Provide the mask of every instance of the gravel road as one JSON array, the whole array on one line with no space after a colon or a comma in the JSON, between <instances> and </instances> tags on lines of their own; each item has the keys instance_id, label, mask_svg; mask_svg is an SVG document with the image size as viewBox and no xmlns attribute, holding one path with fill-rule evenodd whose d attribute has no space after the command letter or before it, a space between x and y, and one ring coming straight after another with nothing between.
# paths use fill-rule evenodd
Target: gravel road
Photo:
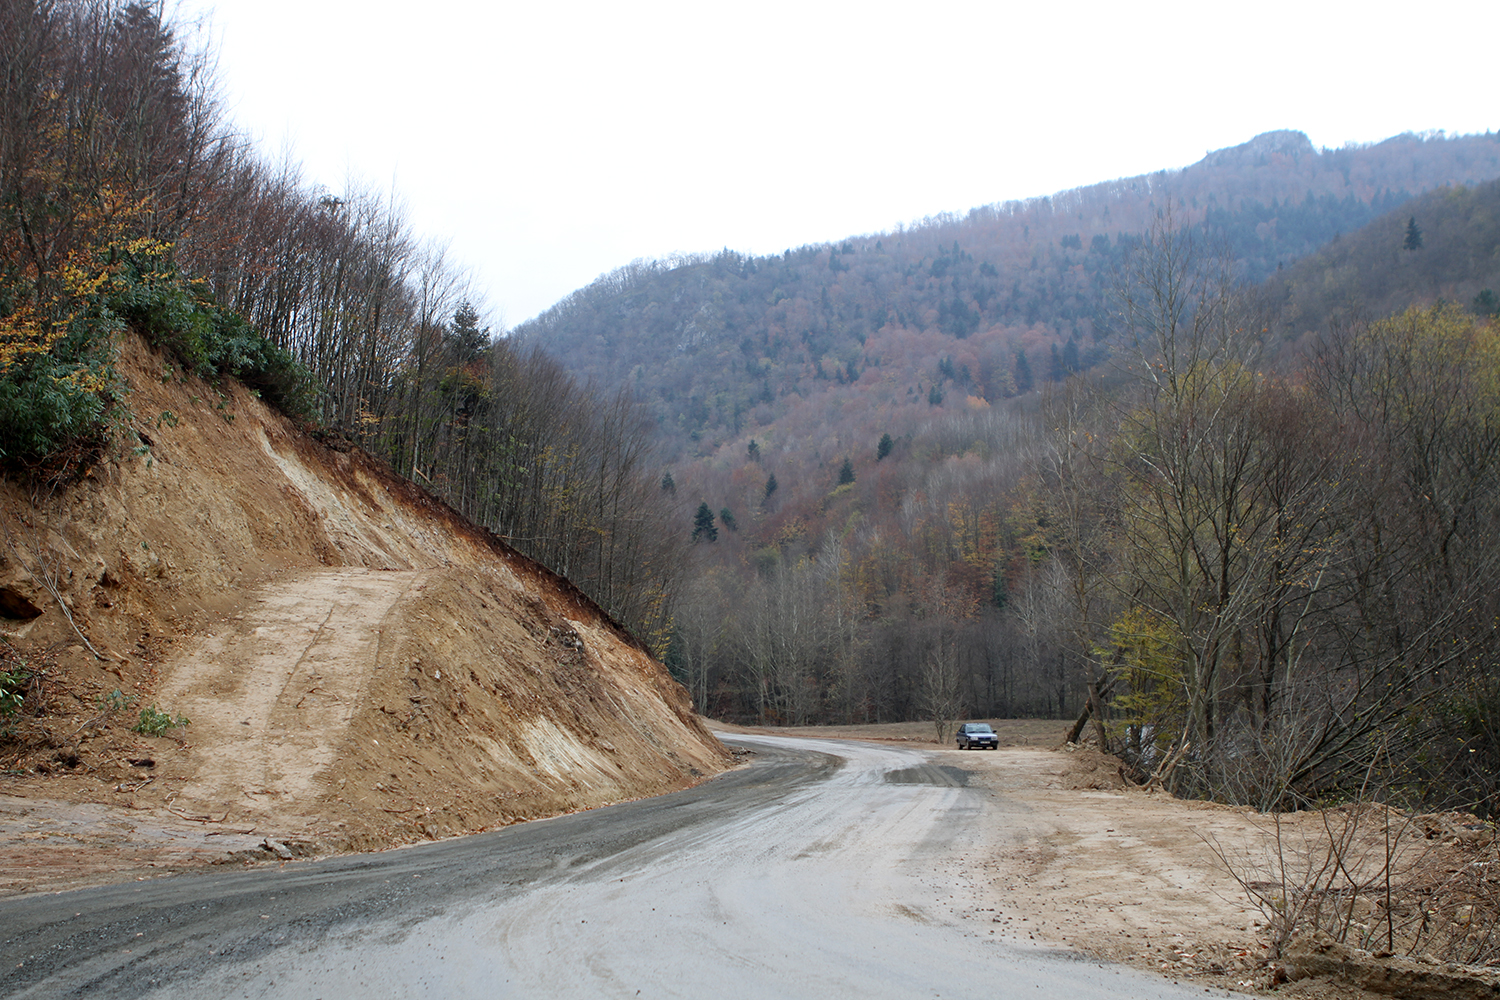
<instances>
[{"instance_id":1,"label":"gravel road","mask_svg":"<svg viewBox=\"0 0 1500 1000\"><path fill-rule=\"evenodd\" d=\"M1002 934L985 905L985 887L963 883L959 860L1006 836L1007 821L1024 821L1024 806L966 788L967 772L929 752L871 744L745 735L725 739L757 754L752 764L685 792L423 846L254 871L174 878L0 902L0 995L11 997L296 997L300 998L547 997L925 998L930 997L1202 998L1205 993Z\"/></svg>"}]
</instances>

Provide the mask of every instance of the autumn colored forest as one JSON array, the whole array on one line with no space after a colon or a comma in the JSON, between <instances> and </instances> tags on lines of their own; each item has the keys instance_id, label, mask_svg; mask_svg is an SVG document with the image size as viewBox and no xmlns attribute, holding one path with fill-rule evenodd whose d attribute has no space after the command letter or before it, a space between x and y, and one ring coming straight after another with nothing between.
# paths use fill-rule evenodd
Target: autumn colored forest
<instances>
[{"instance_id":1,"label":"autumn colored forest","mask_svg":"<svg viewBox=\"0 0 1500 1000\"><path fill-rule=\"evenodd\" d=\"M798 420L794 412L812 399L819 414L800 422L825 422L829 405L874 393L886 407L956 404L971 396L993 404L1093 367L1107 358L1115 324L1117 276L1159 211L1170 202L1181 225L1200 225L1233 257L1235 278L1252 285L1436 186L1474 184L1500 177L1500 136L1399 136L1377 144L1318 151L1301 132L1271 132L1185 167L927 220L908 228L797 248L770 257L748 257L729 250L698 258L633 262L578 291L514 332L515 339L543 345L576 373L608 385L630 384L649 405L670 460L702 458L770 424Z\"/></svg>"},{"instance_id":2,"label":"autumn colored forest","mask_svg":"<svg viewBox=\"0 0 1500 1000\"><path fill-rule=\"evenodd\" d=\"M104 455L122 450L148 452L110 368L115 340L128 326L164 349L179 375L240 379L338 448L363 447L574 582L645 639L663 647L670 620L669 602L685 545L653 501L658 470L646 467L650 422L626 391L587 388L544 353L493 336L466 297L466 276L436 245L412 232L395 201L369 190L331 192L303 183L294 164L267 164L225 117L209 71L211 53L185 48L157 5L96 0L0 0L0 374L0 461L40 489L65 488Z\"/></svg>"},{"instance_id":3,"label":"autumn colored forest","mask_svg":"<svg viewBox=\"0 0 1500 1000\"><path fill-rule=\"evenodd\" d=\"M368 191L326 192L259 158L224 116L207 71L212 54L186 48L157 7L100 0L0 0L0 462L35 491L68 490L102 457L150 450L110 369L116 338L132 328L165 352L164 377L238 378L336 448L364 448L573 582L657 650L709 715L768 724L1038 715L1078 720L1133 771L1183 792L1271 806L1327 797L1375 775L1400 797L1494 809L1500 747L1494 728L1500 367L1493 317L1500 309L1500 136L1403 135L1372 145L1316 150L1300 132L1270 132L1189 166L757 258L734 253L629 264L512 332L484 329L457 265L409 228L392 200Z\"/></svg>"},{"instance_id":4,"label":"autumn colored forest","mask_svg":"<svg viewBox=\"0 0 1500 1000\"><path fill-rule=\"evenodd\" d=\"M736 255L634 264L577 293L514 334L598 379L626 378L661 422L662 495L694 542L694 565L675 604L669 662L707 713L752 721L798 723L1038 714L1081 719L1144 778L1166 765L1178 790L1270 805L1324 795L1366 775L1377 753L1444 747L1412 788L1426 795L1440 769L1490 738L1484 617L1492 567L1494 421L1489 320L1500 283L1500 136L1403 136L1368 147L1315 151L1299 133L1272 133L1183 169L759 259ZM1426 578L1426 546L1478 554L1472 565ZM1452 507L1428 509L1432 477L1463 469ZM1493 794L1482 767L1443 777L1474 801ZM1435 390L1463 409L1418 432L1410 408L1440 405ZM1474 700L1425 715L1436 690L1467 690ZM1333 470L1323 451L1335 437L1346 465ZM1339 509L1318 484L1337 473ZM1185 433L1194 446L1162 464Z\"/></svg>"}]
</instances>

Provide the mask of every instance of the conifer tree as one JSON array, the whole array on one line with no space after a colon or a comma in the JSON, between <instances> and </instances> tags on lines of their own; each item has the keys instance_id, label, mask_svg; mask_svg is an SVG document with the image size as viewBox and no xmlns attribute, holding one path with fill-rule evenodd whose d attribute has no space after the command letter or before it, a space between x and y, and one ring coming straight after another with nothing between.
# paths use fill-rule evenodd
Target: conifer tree
<instances>
[{"instance_id":1,"label":"conifer tree","mask_svg":"<svg viewBox=\"0 0 1500 1000\"><path fill-rule=\"evenodd\" d=\"M855 473L850 458L846 457L840 469L838 476L838 484L839 486L855 483Z\"/></svg>"},{"instance_id":2,"label":"conifer tree","mask_svg":"<svg viewBox=\"0 0 1500 1000\"><path fill-rule=\"evenodd\" d=\"M457 353L461 363L466 364L479 358L489 344L490 338L489 328L480 328L479 323L479 314L470 302L464 301L454 313L452 329Z\"/></svg>"},{"instance_id":3,"label":"conifer tree","mask_svg":"<svg viewBox=\"0 0 1500 1000\"><path fill-rule=\"evenodd\" d=\"M1061 353L1056 343L1053 343L1050 348L1051 353L1048 380L1052 382L1061 382L1066 380L1068 373Z\"/></svg>"},{"instance_id":4,"label":"conifer tree","mask_svg":"<svg viewBox=\"0 0 1500 1000\"><path fill-rule=\"evenodd\" d=\"M694 517L694 526L691 537L694 542L699 541L700 537L705 537L711 543L716 541L718 532L714 522L714 515L707 502L702 501Z\"/></svg>"},{"instance_id":5,"label":"conifer tree","mask_svg":"<svg viewBox=\"0 0 1500 1000\"><path fill-rule=\"evenodd\" d=\"M877 462L888 456L893 448L893 441L889 433L882 434L877 446Z\"/></svg>"},{"instance_id":6,"label":"conifer tree","mask_svg":"<svg viewBox=\"0 0 1500 1000\"><path fill-rule=\"evenodd\" d=\"M1081 369L1078 346L1076 341L1071 336L1064 346L1062 353L1062 361L1064 370L1068 373L1075 373Z\"/></svg>"},{"instance_id":7,"label":"conifer tree","mask_svg":"<svg viewBox=\"0 0 1500 1000\"><path fill-rule=\"evenodd\" d=\"M1414 251L1423 248L1422 230L1416 225L1414 216L1409 219L1403 244L1403 248L1408 251Z\"/></svg>"},{"instance_id":8,"label":"conifer tree","mask_svg":"<svg viewBox=\"0 0 1500 1000\"><path fill-rule=\"evenodd\" d=\"M1014 374L1017 395L1029 393L1034 387L1034 376L1024 350L1017 352Z\"/></svg>"}]
</instances>

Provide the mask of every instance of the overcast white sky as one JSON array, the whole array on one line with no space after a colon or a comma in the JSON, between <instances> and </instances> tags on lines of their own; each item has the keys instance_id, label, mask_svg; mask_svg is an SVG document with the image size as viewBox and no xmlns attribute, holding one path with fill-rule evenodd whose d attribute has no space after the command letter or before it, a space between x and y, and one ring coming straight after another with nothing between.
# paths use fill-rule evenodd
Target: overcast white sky
<instances>
[{"instance_id":1,"label":"overcast white sky","mask_svg":"<svg viewBox=\"0 0 1500 1000\"><path fill-rule=\"evenodd\" d=\"M449 243L451 260L472 271L477 298L496 326L521 323L600 274L638 258L728 248L758 254L885 229L932 215L1195 162L1205 153L1277 128L1302 129L1319 147L1380 139L1405 131L1481 132L1500 127L1500 78L1493 56L1500 6L1492 0L1411 4L1271 0L1255 4L1079 2L760 2L407 0L182 0L182 17L209 10L223 90L234 120L276 158L288 151L310 179L339 194L352 178L397 193L419 236Z\"/></svg>"}]
</instances>

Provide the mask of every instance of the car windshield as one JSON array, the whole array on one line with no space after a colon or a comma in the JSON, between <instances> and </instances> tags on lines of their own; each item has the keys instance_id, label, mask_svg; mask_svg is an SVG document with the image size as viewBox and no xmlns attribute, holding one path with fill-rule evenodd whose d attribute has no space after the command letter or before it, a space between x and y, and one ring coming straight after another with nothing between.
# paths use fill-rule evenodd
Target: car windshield
<instances>
[{"instance_id":1,"label":"car windshield","mask_svg":"<svg viewBox=\"0 0 1500 1000\"><path fill-rule=\"evenodd\" d=\"M989 733L993 732L989 724L971 724L966 727L966 732L971 733Z\"/></svg>"}]
</instances>

